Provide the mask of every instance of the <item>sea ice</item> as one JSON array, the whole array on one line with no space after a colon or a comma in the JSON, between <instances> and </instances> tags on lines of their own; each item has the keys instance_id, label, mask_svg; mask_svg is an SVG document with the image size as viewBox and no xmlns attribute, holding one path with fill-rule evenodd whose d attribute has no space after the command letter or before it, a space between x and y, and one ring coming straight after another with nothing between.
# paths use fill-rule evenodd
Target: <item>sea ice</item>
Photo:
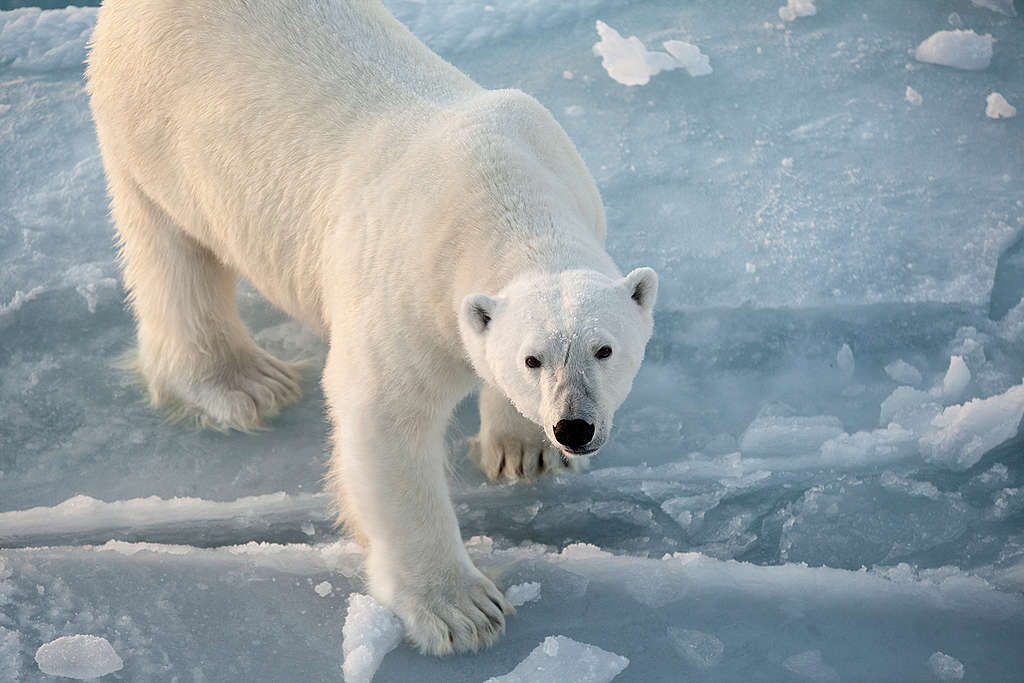
<instances>
[{"instance_id":1,"label":"sea ice","mask_svg":"<svg viewBox=\"0 0 1024 683\"><path fill-rule=\"evenodd\" d=\"M685 629L674 626L669 626L667 631L671 644L678 654L689 664L698 669L709 669L715 666L721 661L725 647L721 640L710 634L696 630Z\"/></svg>"},{"instance_id":2,"label":"sea ice","mask_svg":"<svg viewBox=\"0 0 1024 683\"><path fill-rule=\"evenodd\" d=\"M21 678L20 673L22 669L21 658L22 646L18 631L9 630L0 624L0 672L10 676L13 681ZM2 570L2 560L0 560L0 570ZM0 605L4 600L0 598Z\"/></svg>"},{"instance_id":3,"label":"sea ice","mask_svg":"<svg viewBox=\"0 0 1024 683\"><path fill-rule=\"evenodd\" d=\"M39 647L35 655L35 659L41 671L49 675L77 679L88 679L97 678L122 669L125 665L106 638L90 635L72 635L58 638Z\"/></svg>"},{"instance_id":4,"label":"sea ice","mask_svg":"<svg viewBox=\"0 0 1024 683\"><path fill-rule=\"evenodd\" d=\"M518 607L530 602L539 600L541 596L541 584L537 582L526 582L510 586L505 592L506 599L514 606Z\"/></svg>"},{"instance_id":5,"label":"sea ice","mask_svg":"<svg viewBox=\"0 0 1024 683\"><path fill-rule=\"evenodd\" d=\"M707 56L703 55L696 46L677 40L662 43L668 53L649 51L636 36L624 38L613 28L598 19L596 26L600 41L593 46L594 55L601 57L603 66L611 78L627 86L643 85L649 82L650 78L658 73L682 67L686 69L691 76L703 76L712 72Z\"/></svg>"},{"instance_id":6,"label":"sea ice","mask_svg":"<svg viewBox=\"0 0 1024 683\"><path fill-rule=\"evenodd\" d=\"M963 665L959 660L940 651L937 651L928 658L928 664L936 678L941 681L950 681L963 679L965 670Z\"/></svg>"},{"instance_id":7,"label":"sea ice","mask_svg":"<svg viewBox=\"0 0 1024 683\"><path fill-rule=\"evenodd\" d=\"M991 35L980 35L971 30L943 30L935 33L919 45L914 55L918 61L942 65L965 70L983 70L989 66L993 52L993 39Z\"/></svg>"},{"instance_id":8,"label":"sea ice","mask_svg":"<svg viewBox=\"0 0 1024 683\"><path fill-rule=\"evenodd\" d=\"M943 380L942 391L942 397L948 403L952 403L961 399L971 379L971 373L964 361L963 357L956 355L951 356L948 368Z\"/></svg>"},{"instance_id":9,"label":"sea ice","mask_svg":"<svg viewBox=\"0 0 1024 683\"><path fill-rule=\"evenodd\" d=\"M814 0L787 0L787 5L779 8L778 11L779 16L785 21L793 21L797 18L815 15L817 10L814 4Z\"/></svg>"},{"instance_id":10,"label":"sea ice","mask_svg":"<svg viewBox=\"0 0 1024 683\"><path fill-rule=\"evenodd\" d=\"M1016 116L1016 108L1007 101L1001 93L993 92L988 95L986 99L986 116L993 119L1004 118L1010 118Z\"/></svg>"},{"instance_id":11,"label":"sea ice","mask_svg":"<svg viewBox=\"0 0 1024 683\"><path fill-rule=\"evenodd\" d=\"M907 85L905 92L905 100L913 106L919 106L922 104L923 100L922 96L913 88Z\"/></svg>"},{"instance_id":12,"label":"sea ice","mask_svg":"<svg viewBox=\"0 0 1024 683\"><path fill-rule=\"evenodd\" d=\"M922 376L920 372L917 368L901 359L899 359L884 366L885 373L894 381L900 384L913 387L919 385L922 380Z\"/></svg>"},{"instance_id":13,"label":"sea ice","mask_svg":"<svg viewBox=\"0 0 1024 683\"><path fill-rule=\"evenodd\" d=\"M608 683L624 670L629 663L627 658L601 649L595 646L575 641L565 636L549 636L508 674L488 679L485 683L548 683L552 681L572 681L576 683Z\"/></svg>"},{"instance_id":14,"label":"sea ice","mask_svg":"<svg viewBox=\"0 0 1024 683\"><path fill-rule=\"evenodd\" d=\"M369 683L386 655L400 643L403 636L402 624L394 614L371 597L363 594L352 593L349 598L348 610L343 628L343 648L344 657L343 672L346 683Z\"/></svg>"},{"instance_id":15,"label":"sea ice","mask_svg":"<svg viewBox=\"0 0 1024 683\"><path fill-rule=\"evenodd\" d=\"M825 663L820 650L810 650L789 656L783 663L784 667L802 679L810 681L826 683L838 683L840 678L836 671Z\"/></svg>"}]
</instances>

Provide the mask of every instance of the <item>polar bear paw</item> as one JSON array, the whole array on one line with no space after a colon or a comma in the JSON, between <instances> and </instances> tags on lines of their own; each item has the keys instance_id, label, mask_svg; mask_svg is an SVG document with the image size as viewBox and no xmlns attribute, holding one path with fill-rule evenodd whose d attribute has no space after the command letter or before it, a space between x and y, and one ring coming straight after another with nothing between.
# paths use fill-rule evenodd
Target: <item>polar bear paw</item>
<instances>
[{"instance_id":1,"label":"polar bear paw","mask_svg":"<svg viewBox=\"0 0 1024 683\"><path fill-rule=\"evenodd\" d=\"M444 655L461 652L471 652L488 647L505 631L505 615L515 615L515 609L493 583L475 568L450 585L440 585L421 590L400 591L390 606L404 622L407 639L425 654Z\"/></svg>"},{"instance_id":2,"label":"polar bear paw","mask_svg":"<svg viewBox=\"0 0 1024 683\"><path fill-rule=\"evenodd\" d=\"M250 350L238 354L231 360L203 368L188 375L171 372L149 372L143 367L138 368L149 386L151 401L156 406L169 405L169 417L173 420L194 420L198 428L225 431L232 429L245 432L266 429L265 421L275 416L286 406L298 400L302 394L299 383L301 363L283 362L255 346ZM174 377L174 379L157 379L154 374Z\"/></svg>"},{"instance_id":3,"label":"polar bear paw","mask_svg":"<svg viewBox=\"0 0 1024 683\"><path fill-rule=\"evenodd\" d=\"M470 455L479 468L493 481L534 481L542 476L564 472L583 472L589 467L590 456L570 456L549 444L530 443L516 438L489 439L475 436L470 442Z\"/></svg>"}]
</instances>

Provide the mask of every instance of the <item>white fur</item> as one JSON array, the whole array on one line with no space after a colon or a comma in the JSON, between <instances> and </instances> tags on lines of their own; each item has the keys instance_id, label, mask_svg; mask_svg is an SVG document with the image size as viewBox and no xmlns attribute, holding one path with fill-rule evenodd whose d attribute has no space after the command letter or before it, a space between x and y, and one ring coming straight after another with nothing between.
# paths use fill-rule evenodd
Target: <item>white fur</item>
<instances>
[{"instance_id":1,"label":"white fur","mask_svg":"<svg viewBox=\"0 0 1024 683\"><path fill-rule=\"evenodd\" d=\"M471 650L492 643L514 608L472 564L462 544L445 477L444 431L455 404L484 378L479 459L490 475L533 477L546 459L557 470L563 456L551 445L553 423L583 409L602 441L639 365L650 331L657 276L643 268L623 279L603 248L605 221L597 188L568 138L543 106L519 91L483 90L420 43L376 1L280 3L266 0L108 0L100 10L88 67L89 91L122 247L125 279L138 323L138 366L155 404L171 402L213 427L252 429L298 395L295 369L255 347L234 306L235 277L240 273L287 313L323 331L331 345L322 380L334 428L331 473L344 520L368 544L367 577L372 594L400 614L412 642L431 653ZM545 367L525 374L523 353L542 353ZM522 454L507 469L493 466L498 451ZM610 359L594 359L594 344L614 345ZM493 306L485 326L473 301Z\"/></svg>"}]
</instances>

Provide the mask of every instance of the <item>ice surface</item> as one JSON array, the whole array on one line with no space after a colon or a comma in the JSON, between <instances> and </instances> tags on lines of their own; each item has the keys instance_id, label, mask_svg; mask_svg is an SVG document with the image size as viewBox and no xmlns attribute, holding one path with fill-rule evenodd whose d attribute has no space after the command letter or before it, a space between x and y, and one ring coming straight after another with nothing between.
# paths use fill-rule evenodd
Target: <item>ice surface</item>
<instances>
[{"instance_id":1,"label":"ice surface","mask_svg":"<svg viewBox=\"0 0 1024 683\"><path fill-rule=\"evenodd\" d=\"M343 670L346 683L368 683L372 680L384 657L400 643L404 633L401 623L392 612L367 595L354 593L349 596L348 610L343 629L343 645L344 659Z\"/></svg>"},{"instance_id":2,"label":"ice surface","mask_svg":"<svg viewBox=\"0 0 1024 683\"><path fill-rule=\"evenodd\" d=\"M610 76L620 83L630 86L647 84L651 77L663 71L684 68L692 76L701 76L713 73L708 57L700 52L697 46L678 40L666 41L663 45L668 54L649 51L636 35L625 39L613 28L598 19L596 26L600 41L593 46L593 53L602 58L602 65Z\"/></svg>"},{"instance_id":3,"label":"ice surface","mask_svg":"<svg viewBox=\"0 0 1024 683\"><path fill-rule=\"evenodd\" d=\"M823 661L822 654L819 650L811 650L792 655L783 661L784 667L795 674L799 678L803 680L833 683L837 683L841 679L834 669L830 667Z\"/></svg>"},{"instance_id":4,"label":"ice surface","mask_svg":"<svg viewBox=\"0 0 1024 683\"><path fill-rule=\"evenodd\" d=\"M996 119L1003 118L1010 118L1016 116L1016 108L1009 103L999 92L994 92L987 95L985 114L990 118Z\"/></svg>"},{"instance_id":5,"label":"ice surface","mask_svg":"<svg viewBox=\"0 0 1024 683\"><path fill-rule=\"evenodd\" d=\"M608 683L627 667L629 660L625 657L603 650L595 646L575 641L567 637L559 635L548 637L508 674L488 679L487 683L546 683L550 681L574 681L580 683Z\"/></svg>"},{"instance_id":6,"label":"ice surface","mask_svg":"<svg viewBox=\"0 0 1024 683\"><path fill-rule=\"evenodd\" d=\"M955 658L944 653L937 651L928 658L928 663L936 678L941 681L963 680L965 670L963 664Z\"/></svg>"},{"instance_id":7,"label":"ice surface","mask_svg":"<svg viewBox=\"0 0 1024 683\"><path fill-rule=\"evenodd\" d=\"M35 659L42 673L50 675L76 679L94 679L121 670L125 665L107 639L91 635L71 635L58 638L39 647L35 654Z\"/></svg>"},{"instance_id":8,"label":"ice surface","mask_svg":"<svg viewBox=\"0 0 1024 683\"><path fill-rule=\"evenodd\" d=\"M793 21L799 17L812 16L816 14L817 10L814 4L814 0L787 0L787 5L779 8L778 13L780 17L785 21Z\"/></svg>"},{"instance_id":9,"label":"ice surface","mask_svg":"<svg viewBox=\"0 0 1024 683\"><path fill-rule=\"evenodd\" d=\"M699 631L672 626L668 628L668 634L677 653L689 664L699 670L709 669L719 664L724 652L724 645L721 640L710 634Z\"/></svg>"},{"instance_id":10,"label":"ice surface","mask_svg":"<svg viewBox=\"0 0 1024 683\"><path fill-rule=\"evenodd\" d=\"M1017 423L1024 364L1024 206L1019 191L1024 145L1017 123L984 118L979 104L995 91L1019 106L1024 76L1024 23L969 3L828 2L815 17L784 23L774 3L634 3L621 0L387 1L387 6L433 48L487 87L518 87L537 97L563 123L596 178L609 213L608 249L622 268L651 264L662 278L655 335L636 383L590 473L523 486L491 485L465 460L466 438L477 430L474 401L461 405L450 430L455 503L470 554L504 590L541 583L544 596L519 612L495 648L465 658L427 659L401 643L380 662L377 680L478 681L507 673L551 633L630 658L618 680L795 680L786 659L814 650L844 680L922 680L936 651L953 653L977 680L1015 680L1024 666L1019 635L1024 629L1024 441ZM331 680L343 670L342 632L349 595L364 593L361 552L333 529L329 498L321 492L327 430L318 375L327 346L316 335L280 315L243 282L239 307L258 344L283 357L313 359L303 381L305 397L259 435L197 433L165 421L109 362L130 347L135 333L118 279L103 173L80 73L94 9L0 12L0 525L0 669L28 682L44 679L32 657L39 646L71 632L105 637L124 661L124 680ZM598 17L678 65L666 42L697 46L716 71L709 79L667 73L630 89L611 79L591 50ZM993 37L991 65L983 72L935 68L913 60L915 46L942 27ZM724 647L717 665L704 671L676 639L683 631L706 634ZM971 377L956 400L943 394L953 355ZM846 344L855 360L851 374L837 352ZM923 107L906 102L907 87L922 95Z\"/></svg>"},{"instance_id":11,"label":"ice surface","mask_svg":"<svg viewBox=\"0 0 1024 683\"><path fill-rule=\"evenodd\" d=\"M983 70L989 67L993 53L993 39L991 35L979 35L972 30L943 30L935 33L917 47L915 57L918 61L942 65L965 70Z\"/></svg>"}]
</instances>

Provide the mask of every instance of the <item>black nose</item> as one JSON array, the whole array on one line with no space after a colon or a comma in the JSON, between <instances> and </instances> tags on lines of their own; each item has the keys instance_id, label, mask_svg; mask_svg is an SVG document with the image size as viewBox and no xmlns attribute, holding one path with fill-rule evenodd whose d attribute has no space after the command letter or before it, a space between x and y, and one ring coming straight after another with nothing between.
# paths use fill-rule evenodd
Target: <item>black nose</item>
<instances>
[{"instance_id":1,"label":"black nose","mask_svg":"<svg viewBox=\"0 0 1024 683\"><path fill-rule=\"evenodd\" d=\"M553 432L556 439L562 445L572 449L578 449L584 446L591 441L595 430L594 425L583 420L578 419L568 420L562 419L553 428Z\"/></svg>"}]
</instances>

